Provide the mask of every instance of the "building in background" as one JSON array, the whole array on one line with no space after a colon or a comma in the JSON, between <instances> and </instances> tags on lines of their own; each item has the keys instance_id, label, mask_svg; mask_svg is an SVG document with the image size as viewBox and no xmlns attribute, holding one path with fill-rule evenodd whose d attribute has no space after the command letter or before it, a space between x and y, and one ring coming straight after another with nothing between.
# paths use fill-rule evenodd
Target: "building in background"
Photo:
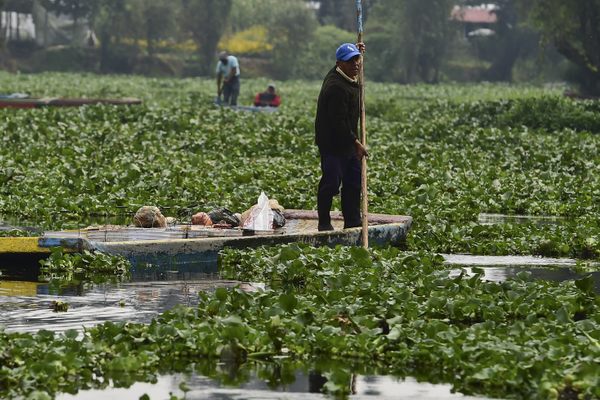
<instances>
[{"instance_id":1,"label":"building in background","mask_svg":"<svg viewBox=\"0 0 600 400\"><path fill-rule=\"evenodd\" d=\"M60 45L73 45L88 46L97 44L97 40L86 19L74 20L71 16L63 14L58 15L45 9L38 0L7 0L0 14L0 40L6 43L13 42L34 41L38 47L48 47Z\"/></svg>"},{"instance_id":2,"label":"building in background","mask_svg":"<svg viewBox=\"0 0 600 400\"><path fill-rule=\"evenodd\" d=\"M5 43L12 41L33 41L35 38L35 27L31 12L33 0L6 0L0 14L0 39Z\"/></svg>"},{"instance_id":3,"label":"building in background","mask_svg":"<svg viewBox=\"0 0 600 400\"><path fill-rule=\"evenodd\" d=\"M474 6L456 6L452 9L450 19L463 24L465 37L486 36L490 36L495 34L494 25L498 22L498 18L496 14L497 6L493 4L484 4L486 5Z\"/></svg>"}]
</instances>

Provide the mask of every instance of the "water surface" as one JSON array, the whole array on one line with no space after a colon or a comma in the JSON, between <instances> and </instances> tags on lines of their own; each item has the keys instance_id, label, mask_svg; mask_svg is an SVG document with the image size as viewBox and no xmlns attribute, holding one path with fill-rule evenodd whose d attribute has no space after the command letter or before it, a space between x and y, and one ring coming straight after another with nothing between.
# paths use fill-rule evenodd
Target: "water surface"
<instances>
[{"instance_id":1,"label":"water surface","mask_svg":"<svg viewBox=\"0 0 600 400\"><path fill-rule=\"evenodd\" d=\"M265 285L218 279L216 275L163 270L138 273L128 283L86 284L59 286L53 284L12 280L0 281L0 323L7 331L34 332L40 329L62 332L68 329L82 330L86 327L107 321L128 321L148 323L159 314L179 304L195 306L200 291L212 291L219 287L232 287L240 285L243 290L261 290ZM61 394L56 399L63 400L137 399L146 393L153 399L169 399L172 393L182 398L184 394L178 386L183 382L191 389L185 394L185 399L283 399L296 400L324 398L310 373L297 370L294 382L273 388L255 374L251 375L249 380L238 387L227 386L216 380L197 374L172 374L159 376L156 383L135 383L130 387L83 391L75 395ZM572 269L576 264L576 260L535 257L492 257L461 255L444 255L447 265L457 266L453 273L459 274L462 269L472 274L475 266L484 270L484 279L499 282L514 276L523 271L530 271L532 278L559 281L577 279L583 276ZM378 375L356 375L350 384L352 389L351 399L419 399L423 400L486 399L485 397L471 397L452 392L451 385L418 382L412 378L401 379ZM67 312L55 312L52 304L57 301L67 302L69 307ZM600 272L593 272L597 290L600 294Z\"/></svg>"},{"instance_id":2,"label":"water surface","mask_svg":"<svg viewBox=\"0 0 600 400\"><path fill-rule=\"evenodd\" d=\"M180 304L191 306L197 305L198 293L202 291L212 291L219 287L233 287L238 285L245 290L255 290L261 286L217 279L209 275L173 272L162 276L163 280L139 281L116 284L84 284L56 288L47 283L8 281L0 281L0 325L5 325L6 331L35 332L41 329L60 332L70 329L82 330L87 327L108 321L118 322L125 321L148 323L159 314ZM53 305L56 301L68 303L68 312L55 312Z\"/></svg>"},{"instance_id":3,"label":"water surface","mask_svg":"<svg viewBox=\"0 0 600 400\"><path fill-rule=\"evenodd\" d=\"M83 391L75 395L65 394L58 396L56 400L99 400L108 398L119 399L139 399L141 395L148 394L152 400L168 400L171 393L183 399L183 393L179 388L180 382L185 382L189 389L185 396L186 400L206 399L225 400L282 400L333 399L321 393L320 386L324 381L315 380L314 376L298 371L293 383L273 389L254 375L247 383L235 388L225 386L211 379L195 374L177 374L160 376L156 384L144 383L136 383L129 388L115 388L103 390L95 390ZM451 385L419 382L413 378L398 379L386 376L363 376L357 375L349 384L354 390L348 399L391 400L466 400L489 399L485 397L468 396L458 393L451 393Z\"/></svg>"}]
</instances>

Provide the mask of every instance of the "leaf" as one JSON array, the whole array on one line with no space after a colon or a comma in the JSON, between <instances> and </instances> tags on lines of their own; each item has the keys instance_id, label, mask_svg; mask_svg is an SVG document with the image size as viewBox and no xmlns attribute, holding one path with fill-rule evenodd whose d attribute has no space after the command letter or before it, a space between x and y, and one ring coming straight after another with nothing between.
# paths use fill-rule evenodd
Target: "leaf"
<instances>
[{"instance_id":1,"label":"leaf","mask_svg":"<svg viewBox=\"0 0 600 400\"><path fill-rule=\"evenodd\" d=\"M398 339L401 337L402 333L402 328L399 326L394 326L390 331L387 336L388 339L393 341Z\"/></svg>"},{"instance_id":2,"label":"leaf","mask_svg":"<svg viewBox=\"0 0 600 400\"><path fill-rule=\"evenodd\" d=\"M575 281L575 285L578 289L587 294L592 296L595 295L595 283L593 278L591 274L584 278L576 280Z\"/></svg>"},{"instance_id":3,"label":"leaf","mask_svg":"<svg viewBox=\"0 0 600 400\"><path fill-rule=\"evenodd\" d=\"M298 302L297 298L292 294L291 293L287 293L285 294L281 294L279 297L279 303L284 311L288 312L292 312L295 308L297 306Z\"/></svg>"},{"instance_id":4,"label":"leaf","mask_svg":"<svg viewBox=\"0 0 600 400\"><path fill-rule=\"evenodd\" d=\"M79 332L77 330L73 329L70 329L64 332L64 336L69 339L75 339L79 336Z\"/></svg>"},{"instance_id":5,"label":"leaf","mask_svg":"<svg viewBox=\"0 0 600 400\"><path fill-rule=\"evenodd\" d=\"M183 381L179 383L179 389L183 391L185 393L189 391L190 391L190 387L188 386L187 382Z\"/></svg>"},{"instance_id":6,"label":"leaf","mask_svg":"<svg viewBox=\"0 0 600 400\"><path fill-rule=\"evenodd\" d=\"M367 249L360 247L352 247L350 250L351 257L358 267L364 268L368 268L372 266L373 262L372 261L371 256Z\"/></svg>"},{"instance_id":7,"label":"leaf","mask_svg":"<svg viewBox=\"0 0 600 400\"><path fill-rule=\"evenodd\" d=\"M48 393L40 391L34 391L26 398L29 400L51 400L52 398Z\"/></svg>"},{"instance_id":8,"label":"leaf","mask_svg":"<svg viewBox=\"0 0 600 400\"><path fill-rule=\"evenodd\" d=\"M563 306L558 309L555 314L556 320L560 323L565 324L569 322L570 322L570 318L568 310Z\"/></svg>"},{"instance_id":9,"label":"leaf","mask_svg":"<svg viewBox=\"0 0 600 400\"><path fill-rule=\"evenodd\" d=\"M215 296L220 302L224 302L227 299L228 295L228 291L226 288L220 287L215 290Z\"/></svg>"},{"instance_id":10,"label":"leaf","mask_svg":"<svg viewBox=\"0 0 600 400\"><path fill-rule=\"evenodd\" d=\"M300 253L295 248L289 247L283 247L280 252L279 256L279 260L282 262L290 261L295 260L300 256Z\"/></svg>"},{"instance_id":11,"label":"leaf","mask_svg":"<svg viewBox=\"0 0 600 400\"><path fill-rule=\"evenodd\" d=\"M481 380L487 380L494 375L493 370L490 368L483 368L477 372L472 376L474 379Z\"/></svg>"},{"instance_id":12,"label":"leaf","mask_svg":"<svg viewBox=\"0 0 600 400\"><path fill-rule=\"evenodd\" d=\"M231 315L227 317L222 319L221 320L222 323L230 325L241 325L244 323L240 317L236 315Z\"/></svg>"}]
</instances>

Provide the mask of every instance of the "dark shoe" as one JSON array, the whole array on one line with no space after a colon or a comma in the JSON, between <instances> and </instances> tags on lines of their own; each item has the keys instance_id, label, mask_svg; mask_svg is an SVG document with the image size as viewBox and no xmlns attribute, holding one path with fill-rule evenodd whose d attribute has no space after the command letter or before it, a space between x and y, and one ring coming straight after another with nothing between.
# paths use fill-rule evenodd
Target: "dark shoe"
<instances>
[{"instance_id":1,"label":"dark shoe","mask_svg":"<svg viewBox=\"0 0 600 400\"><path fill-rule=\"evenodd\" d=\"M333 231L334 229L332 225L330 224L319 224L318 227L318 231Z\"/></svg>"},{"instance_id":2,"label":"dark shoe","mask_svg":"<svg viewBox=\"0 0 600 400\"><path fill-rule=\"evenodd\" d=\"M357 227L362 227L362 221L360 220L353 220L355 221L350 220L352 221L346 222L344 224L344 229L347 229Z\"/></svg>"},{"instance_id":3,"label":"dark shoe","mask_svg":"<svg viewBox=\"0 0 600 400\"><path fill-rule=\"evenodd\" d=\"M362 227L362 224L358 224L358 225L353 224L351 225L344 226L343 230L344 229L348 229L358 227Z\"/></svg>"}]
</instances>

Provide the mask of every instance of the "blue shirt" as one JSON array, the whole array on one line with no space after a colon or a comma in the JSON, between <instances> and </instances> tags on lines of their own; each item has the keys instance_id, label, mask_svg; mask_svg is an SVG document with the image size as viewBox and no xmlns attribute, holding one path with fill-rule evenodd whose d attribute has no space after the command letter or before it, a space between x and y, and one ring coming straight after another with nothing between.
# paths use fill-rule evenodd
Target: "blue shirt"
<instances>
[{"instance_id":1,"label":"blue shirt","mask_svg":"<svg viewBox=\"0 0 600 400\"><path fill-rule=\"evenodd\" d=\"M236 76L240 76L240 71L238 59L234 56L230 55L226 57L228 61L226 65L225 65L219 60L217 64L216 71L217 74L221 74L226 77L230 74L231 69L235 67L236 69Z\"/></svg>"}]
</instances>

